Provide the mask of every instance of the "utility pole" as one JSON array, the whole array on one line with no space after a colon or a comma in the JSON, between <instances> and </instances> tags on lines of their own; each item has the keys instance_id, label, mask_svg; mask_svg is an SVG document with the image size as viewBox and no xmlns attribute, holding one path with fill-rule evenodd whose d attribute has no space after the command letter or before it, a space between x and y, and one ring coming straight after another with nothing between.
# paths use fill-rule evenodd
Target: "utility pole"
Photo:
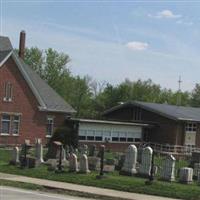
<instances>
[{"instance_id":1,"label":"utility pole","mask_svg":"<svg viewBox=\"0 0 200 200\"><path fill-rule=\"evenodd\" d=\"M182 84L181 76L179 76L178 84L178 88L177 101L177 106L180 106L181 104L181 82Z\"/></svg>"}]
</instances>

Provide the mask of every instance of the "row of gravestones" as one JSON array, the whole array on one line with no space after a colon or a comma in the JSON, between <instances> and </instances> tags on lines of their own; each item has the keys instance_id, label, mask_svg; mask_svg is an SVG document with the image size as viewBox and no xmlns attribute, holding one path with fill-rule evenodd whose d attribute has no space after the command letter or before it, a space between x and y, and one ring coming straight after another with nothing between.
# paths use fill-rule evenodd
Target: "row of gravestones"
<instances>
[{"instance_id":1,"label":"row of gravestones","mask_svg":"<svg viewBox=\"0 0 200 200\"><path fill-rule=\"evenodd\" d=\"M122 168L120 173L130 175L139 174L143 176L150 176L152 166L152 162L153 150L149 147L144 148L141 153L141 157L139 167L137 167L137 157L138 153L136 145L129 145ZM68 162L69 171L77 172L78 171L84 173L90 173L89 167L87 153L88 155L88 148L85 144L81 149L81 154L78 166L77 156L75 153L66 151L66 149L62 148L62 160L65 161L66 159L66 152L68 153L68 157L69 163ZM176 159L171 155L166 157L163 163L161 174L161 179L169 181L175 181L175 165ZM186 167L180 169L180 174L179 172L180 182L191 183L193 179L193 172L194 170L194 175L198 178L199 183L200 181L200 163L194 163L194 169ZM35 159L38 164L44 163L43 156L43 148L41 140L37 138L35 146L36 152ZM11 163L18 164L20 161L19 156L20 152L18 147L14 147L12 159ZM100 159L95 157L96 146L94 146L90 149L94 149L90 153L89 163L93 163L94 159L99 164Z\"/></svg>"},{"instance_id":2,"label":"row of gravestones","mask_svg":"<svg viewBox=\"0 0 200 200\"><path fill-rule=\"evenodd\" d=\"M10 163L11 164L16 165L21 163L22 162L20 158L20 156L26 157L27 156L26 154L28 153L28 149L31 147L30 142L29 140L25 140L25 143L23 144L21 149L22 149L20 153L20 148L16 146L16 147L13 148L12 157ZM43 154L43 147L41 139L36 139L35 148L35 161L37 165L42 164L40 163L44 163ZM22 151L23 153L25 155L22 155ZM21 156L20 154L21 152ZM27 152L24 152L25 151Z\"/></svg>"},{"instance_id":3,"label":"row of gravestones","mask_svg":"<svg viewBox=\"0 0 200 200\"><path fill-rule=\"evenodd\" d=\"M65 150L62 146L62 154L61 152L62 158L62 163L64 163L69 167L69 171L74 172L88 173L90 172L88 164L88 159L87 155L88 151L88 147L87 145L83 145L80 150L81 152L80 158L78 164L77 158L78 150L68 146L66 146ZM41 139L36 139L35 148L35 161L37 166L40 164L45 163L43 157L43 147ZM12 164L16 165L21 163L20 160L20 148L18 147L14 147L13 149L12 158L10 162ZM55 170L57 166L57 159L50 159L50 161L47 161L46 164L51 163L49 164L54 165ZM99 166L100 164L100 160L99 158L91 157L90 159L90 163L98 163ZM24 147L26 147L31 146L28 144L30 144L28 140L27 139L23 145L22 144L22 148L21 152L24 151ZM93 153L90 152L91 156L92 155L96 154L93 152L97 149L93 146L94 151L92 151ZM95 169L96 169L96 164L95 166L91 165L92 170ZM59 150L57 153L59 154ZM68 158L68 162L67 160Z\"/></svg>"},{"instance_id":4,"label":"row of gravestones","mask_svg":"<svg viewBox=\"0 0 200 200\"><path fill-rule=\"evenodd\" d=\"M151 147L147 147L142 149L141 156L141 162L139 163L139 167L137 167L137 154L138 156L137 147L134 145L130 145L128 148L125 159L125 161L121 170L121 173L129 175L133 175L138 174L144 176L149 176L151 175L153 151ZM176 160L173 155L168 155L165 159L162 166L161 167L161 179L163 180L170 181L174 181L175 179L175 164ZM191 183L193 180L193 174L197 179L200 184L200 163L195 163L194 166L194 171L193 168L185 167L181 168L179 174L179 181L183 183Z\"/></svg>"}]
</instances>

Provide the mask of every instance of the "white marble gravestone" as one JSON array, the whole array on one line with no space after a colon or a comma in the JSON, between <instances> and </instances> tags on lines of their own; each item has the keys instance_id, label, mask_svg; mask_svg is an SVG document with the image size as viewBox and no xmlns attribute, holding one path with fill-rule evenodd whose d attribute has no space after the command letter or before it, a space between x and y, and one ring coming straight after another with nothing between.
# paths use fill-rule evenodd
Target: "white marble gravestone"
<instances>
[{"instance_id":1,"label":"white marble gravestone","mask_svg":"<svg viewBox=\"0 0 200 200\"><path fill-rule=\"evenodd\" d=\"M188 167L184 167L180 169L179 180L181 183L186 183L187 184L192 183L193 179L193 169Z\"/></svg>"},{"instance_id":2,"label":"white marble gravestone","mask_svg":"<svg viewBox=\"0 0 200 200\"><path fill-rule=\"evenodd\" d=\"M130 145L128 148L127 153L126 151L125 161L124 163L121 171L123 172L121 173L127 173L127 175L132 175L137 173L136 169L137 157L137 147L134 145Z\"/></svg>"},{"instance_id":3,"label":"white marble gravestone","mask_svg":"<svg viewBox=\"0 0 200 200\"><path fill-rule=\"evenodd\" d=\"M20 163L19 159L19 155L20 151L19 152L19 147L14 147L12 153L12 158L11 162L14 164L16 164Z\"/></svg>"},{"instance_id":4,"label":"white marble gravestone","mask_svg":"<svg viewBox=\"0 0 200 200\"><path fill-rule=\"evenodd\" d=\"M80 167L79 171L82 173L89 173L90 171L88 165L88 159L86 154L82 154L80 158Z\"/></svg>"},{"instance_id":5,"label":"white marble gravestone","mask_svg":"<svg viewBox=\"0 0 200 200\"><path fill-rule=\"evenodd\" d=\"M147 147L143 149L142 154L141 163L139 167L139 174L143 175L144 176L149 176L150 174L152 162L152 159L153 151L151 147Z\"/></svg>"},{"instance_id":6,"label":"white marble gravestone","mask_svg":"<svg viewBox=\"0 0 200 200\"><path fill-rule=\"evenodd\" d=\"M170 155L168 155L165 159L163 163L161 174L161 179L168 181L174 181L175 179L175 166L176 158L175 160L174 156Z\"/></svg>"},{"instance_id":7,"label":"white marble gravestone","mask_svg":"<svg viewBox=\"0 0 200 200\"><path fill-rule=\"evenodd\" d=\"M66 161L66 151L64 147L62 147L62 161Z\"/></svg>"},{"instance_id":8,"label":"white marble gravestone","mask_svg":"<svg viewBox=\"0 0 200 200\"><path fill-rule=\"evenodd\" d=\"M39 164L44 163L43 156L43 147L41 139L36 139L35 150L36 156L36 160L37 164Z\"/></svg>"},{"instance_id":9,"label":"white marble gravestone","mask_svg":"<svg viewBox=\"0 0 200 200\"><path fill-rule=\"evenodd\" d=\"M76 154L72 153L71 152L69 159L69 171L72 172L77 172L78 170L78 163Z\"/></svg>"}]
</instances>

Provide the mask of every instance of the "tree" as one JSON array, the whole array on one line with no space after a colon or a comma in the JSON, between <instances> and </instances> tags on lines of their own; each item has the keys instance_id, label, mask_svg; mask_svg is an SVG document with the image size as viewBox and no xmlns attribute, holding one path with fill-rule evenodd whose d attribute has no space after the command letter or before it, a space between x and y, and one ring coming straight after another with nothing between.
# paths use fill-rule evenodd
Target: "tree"
<instances>
[{"instance_id":1,"label":"tree","mask_svg":"<svg viewBox=\"0 0 200 200\"><path fill-rule=\"evenodd\" d=\"M191 96L189 92L174 92L169 89L163 88L158 84L154 83L151 79L143 80L131 81L128 79L117 85L112 85L105 82L99 82L88 76L81 77L72 75L68 67L71 58L66 54L57 52L57 51L50 48L45 50L41 50L35 46L29 49L26 49L25 56L25 62L31 66L48 84L70 104L77 110L76 117L95 118L100 118L103 111L124 102L132 100L160 103L165 103L177 105L177 99L181 97L181 105L187 105L200 106L200 84L196 84Z\"/></svg>"},{"instance_id":2,"label":"tree","mask_svg":"<svg viewBox=\"0 0 200 200\"><path fill-rule=\"evenodd\" d=\"M196 84L194 89L193 90L191 94L191 99L190 104L195 107L199 107L200 105L200 84Z\"/></svg>"}]
</instances>

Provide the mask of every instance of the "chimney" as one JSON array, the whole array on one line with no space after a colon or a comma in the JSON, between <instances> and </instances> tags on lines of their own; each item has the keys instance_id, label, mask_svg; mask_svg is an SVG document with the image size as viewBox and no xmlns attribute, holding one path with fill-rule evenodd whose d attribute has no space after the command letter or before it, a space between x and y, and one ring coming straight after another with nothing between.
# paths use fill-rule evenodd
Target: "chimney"
<instances>
[{"instance_id":1,"label":"chimney","mask_svg":"<svg viewBox=\"0 0 200 200\"><path fill-rule=\"evenodd\" d=\"M24 59L25 51L25 39L26 35L25 31L21 31L20 34L19 49L19 57L22 59Z\"/></svg>"}]
</instances>

